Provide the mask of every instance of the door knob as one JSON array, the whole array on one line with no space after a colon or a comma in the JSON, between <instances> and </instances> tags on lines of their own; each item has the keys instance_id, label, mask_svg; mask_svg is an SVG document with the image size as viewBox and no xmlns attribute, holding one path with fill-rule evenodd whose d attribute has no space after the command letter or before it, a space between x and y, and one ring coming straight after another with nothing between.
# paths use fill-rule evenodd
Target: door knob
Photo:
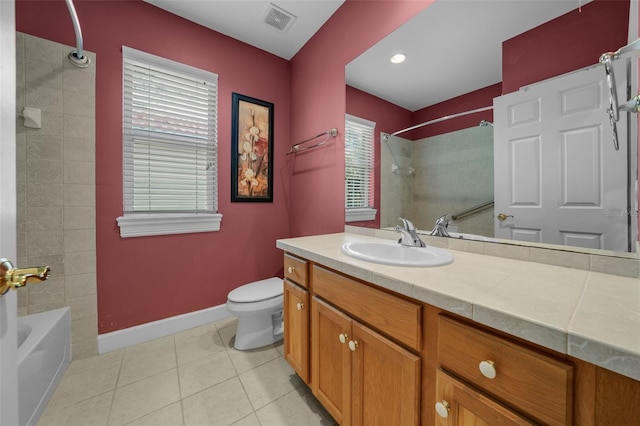
<instances>
[{"instance_id":1,"label":"door knob","mask_svg":"<svg viewBox=\"0 0 640 426\"><path fill-rule=\"evenodd\" d=\"M347 333L343 333L339 334L339 341L343 344L347 342L348 338L348 337Z\"/></svg>"},{"instance_id":2,"label":"door knob","mask_svg":"<svg viewBox=\"0 0 640 426\"><path fill-rule=\"evenodd\" d=\"M8 290L23 287L28 283L36 281L40 282L46 280L50 271L48 266L28 268L19 269L14 267L11 261L4 259L0 259L0 295L4 295Z\"/></svg>"},{"instance_id":3,"label":"door knob","mask_svg":"<svg viewBox=\"0 0 640 426\"><path fill-rule=\"evenodd\" d=\"M302 302L298 302L296 305L296 309L300 311L303 309L304 309L304 303Z\"/></svg>"},{"instance_id":4,"label":"door knob","mask_svg":"<svg viewBox=\"0 0 640 426\"><path fill-rule=\"evenodd\" d=\"M515 216L511 215L507 215L504 213L499 213L497 216L498 220L503 221L507 219L508 218L512 218Z\"/></svg>"},{"instance_id":5,"label":"door knob","mask_svg":"<svg viewBox=\"0 0 640 426\"><path fill-rule=\"evenodd\" d=\"M353 351L354 351L358 348L359 344L357 340L351 340L348 345L350 350Z\"/></svg>"},{"instance_id":6,"label":"door knob","mask_svg":"<svg viewBox=\"0 0 640 426\"><path fill-rule=\"evenodd\" d=\"M295 267L291 266L289 266L288 269L288 273L291 274L295 271Z\"/></svg>"}]
</instances>

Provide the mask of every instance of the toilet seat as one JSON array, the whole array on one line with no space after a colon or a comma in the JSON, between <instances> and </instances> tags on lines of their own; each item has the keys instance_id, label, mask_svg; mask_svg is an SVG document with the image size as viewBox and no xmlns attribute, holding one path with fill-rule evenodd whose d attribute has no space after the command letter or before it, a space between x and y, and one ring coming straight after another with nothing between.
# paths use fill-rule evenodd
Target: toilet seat
<instances>
[{"instance_id":1,"label":"toilet seat","mask_svg":"<svg viewBox=\"0 0 640 426\"><path fill-rule=\"evenodd\" d=\"M270 278L243 285L233 290L228 295L228 301L235 303L253 303L276 298L283 295L283 281L279 278Z\"/></svg>"}]
</instances>

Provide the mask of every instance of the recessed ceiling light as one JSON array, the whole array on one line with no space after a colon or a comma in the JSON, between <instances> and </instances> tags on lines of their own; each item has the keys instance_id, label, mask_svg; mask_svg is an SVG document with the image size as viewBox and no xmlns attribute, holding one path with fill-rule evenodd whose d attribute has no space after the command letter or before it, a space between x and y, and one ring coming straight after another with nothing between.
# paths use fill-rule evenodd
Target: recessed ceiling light
<instances>
[{"instance_id":1,"label":"recessed ceiling light","mask_svg":"<svg viewBox=\"0 0 640 426\"><path fill-rule=\"evenodd\" d=\"M406 58L406 55L401 53L396 53L398 54L394 54L390 59L391 62L395 64L398 64L404 62Z\"/></svg>"}]
</instances>

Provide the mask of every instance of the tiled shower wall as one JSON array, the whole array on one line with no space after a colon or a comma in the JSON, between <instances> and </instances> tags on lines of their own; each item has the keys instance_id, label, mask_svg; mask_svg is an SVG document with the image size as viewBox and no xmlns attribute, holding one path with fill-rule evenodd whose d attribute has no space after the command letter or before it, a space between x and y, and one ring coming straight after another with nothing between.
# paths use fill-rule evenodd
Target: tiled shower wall
<instances>
[{"instance_id":1,"label":"tiled shower wall","mask_svg":"<svg viewBox=\"0 0 640 426\"><path fill-rule=\"evenodd\" d=\"M390 138L388 146L381 146L381 228L398 225L397 217L408 217L421 230L431 230L440 215L458 213L478 205L493 200L493 127L474 127L418 140L413 142L396 136ZM456 227L459 232L493 236L493 207L449 223L451 228ZM392 150L401 167L392 174L390 164L394 162L389 152L389 148ZM409 174L410 166L415 170L415 174Z\"/></svg>"},{"instance_id":2,"label":"tiled shower wall","mask_svg":"<svg viewBox=\"0 0 640 426\"><path fill-rule=\"evenodd\" d=\"M384 142L385 135L384 132L381 136L382 145L381 150L381 183L381 198L380 203L381 209L380 228L393 227L399 224L398 218L402 217L414 221L412 214L412 196L411 189L414 178L412 170L412 141L396 136L389 136L388 142Z\"/></svg>"},{"instance_id":3,"label":"tiled shower wall","mask_svg":"<svg viewBox=\"0 0 640 426\"><path fill-rule=\"evenodd\" d=\"M27 315L69 306L71 310L73 359L78 359L97 354L97 304L96 281L95 202L95 54L84 52L92 59L89 68L78 68L71 64L67 57L72 47L18 32L16 36L17 74L17 139L18 267L49 265L51 269L50 277L46 282L30 285L18 291L18 303L19 315ZM42 129L26 128L21 114L24 106L42 109Z\"/></svg>"},{"instance_id":4,"label":"tiled shower wall","mask_svg":"<svg viewBox=\"0 0 640 426\"><path fill-rule=\"evenodd\" d=\"M427 229L432 228L437 218L445 214L453 215L494 200L494 174L493 127L474 127L469 128L423 139L414 142L412 156L416 174L412 189L413 216L418 222L428 224ZM494 236L494 221L493 208L489 208L450 222L450 227L457 226L459 232L490 236Z\"/></svg>"}]
</instances>

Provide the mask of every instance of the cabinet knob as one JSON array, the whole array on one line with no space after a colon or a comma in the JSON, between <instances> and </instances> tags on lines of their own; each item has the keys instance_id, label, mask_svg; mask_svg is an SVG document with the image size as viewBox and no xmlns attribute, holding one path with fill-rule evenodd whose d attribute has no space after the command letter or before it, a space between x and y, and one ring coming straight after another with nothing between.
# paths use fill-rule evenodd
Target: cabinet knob
<instances>
[{"instance_id":1,"label":"cabinet knob","mask_svg":"<svg viewBox=\"0 0 640 426\"><path fill-rule=\"evenodd\" d=\"M359 345L358 341L351 340L350 342L349 340L349 348L351 351L355 351L358 347Z\"/></svg>"},{"instance_id":2,"label":"cabinet knob","mask_svg":"<svg viewBox=\"0 0 640 426\"><path fill-rule=\"evenodd\" d=\"M287 270L289 274L293 274L295 270L295 267L291 266L289 266Z\"/></svg>"},{"instance_id":3,"label":"cabinet knob","mask_svg":"<svg viewBox=\"0 0 640 426\"><path fill-rule=\"evenodd\" d=\"M303 309L304 309L304 303L300 302L299 301L296 305L297 310L300 311Z\"/></svg>"},{"instance_id":4,"label":"cabinet knob","mask_svg":"<svg viewBox=\"0 0 640 426\"><path fill-rule=\"evenodd\" d=\"M339 340L343 345L348 340L348 336L347 333L342 333L340 334L339 335Z\"/></svg>"},{"instance_id":5,"label":"cabinet knob","mask_svg":"<svg viewBox=\"0 0 640 426\"><path fill-rule=\"evenodd\" d=\"M481 374L487 378L491 379L495 378L497 373L494 362L490 360L484 360L479 363L479 367Z\"/></svg>"},{"instance_id":6,"label":"cabinet knob","mask_svg":"<svg viewBox=\"0 0 640 426\"><path fill-rule=\"evenodd\" d=\"M444 401L437 402L435 405L436 412L439 416L443 418L447 418L449 414L450 409L449 404L446 400L442 400Z\"/></svg>"}]
</instances>

